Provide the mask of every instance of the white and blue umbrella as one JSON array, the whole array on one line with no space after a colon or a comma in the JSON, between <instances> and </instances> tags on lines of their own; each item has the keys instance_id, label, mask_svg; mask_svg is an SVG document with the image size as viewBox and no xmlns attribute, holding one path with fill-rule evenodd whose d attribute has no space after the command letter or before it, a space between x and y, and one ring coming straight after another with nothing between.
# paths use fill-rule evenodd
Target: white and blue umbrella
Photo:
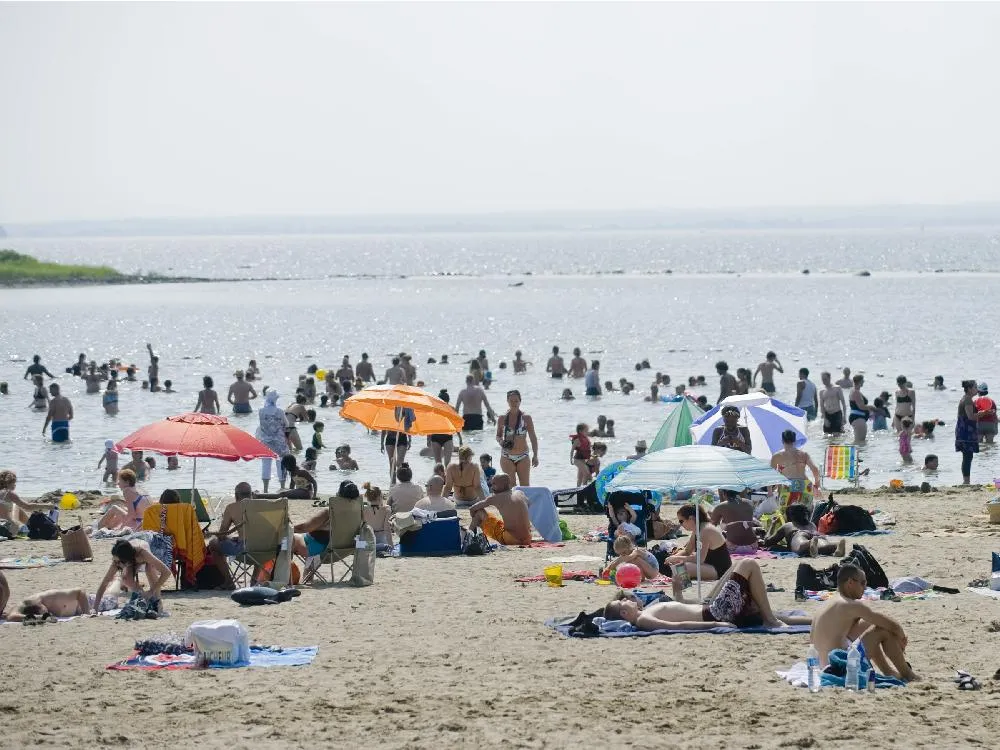
<instances>
[{"instance_id":1,"label":"white and blue umbrella","mask_svg":"<svg viewBox=\"0 0 1000 750\"><path fill-rule=\"evenodd\" d=\"M739 491L789 483L788 479L757 457L728 448L706 445L691 445L677 447L651 453L633 462L618 473L607 486L608 491L622 490L635 491L658 491L664 493L672 493L702 489L721 489ZM700 525L696 524L696 569L699 598L701 595L701 548Z\"/></svg>"},{"instance_id":2,"label":"white and blue umbrella","mask_svg":"<svg viewBox=\"0 0 1000 750\"><path fill-rule=\"evenodd\" d=\"M760 393L755 393L728 397L693 422L690 429L695 444L711 445L713 430L723 425L722 408L732 405L740 410L739 424L746 427L750 432L752 455L768 461L774 453L783 449L781 433L788 429L796 433L795 447L800 448L807 442L806 428L807 422L805 411Z\"/></svg>"}]
</instances>

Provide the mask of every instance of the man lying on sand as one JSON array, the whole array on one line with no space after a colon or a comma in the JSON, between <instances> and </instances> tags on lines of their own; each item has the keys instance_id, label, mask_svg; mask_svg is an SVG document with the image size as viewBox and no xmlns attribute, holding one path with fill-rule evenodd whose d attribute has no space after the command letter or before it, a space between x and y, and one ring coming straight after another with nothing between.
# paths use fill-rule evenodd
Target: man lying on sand
<instances>
[{"instance_id":1,"label":"man lying on sand","mask_svg":"<svg viewBox=\"0 0 1000 750\"><path fill-rule=\"evenodd\" d=\"M786 512L788 522L774 530L769 529L769 533L762 546L766 549L772 549L783 544L787 546L788 550L797 554L801 557L815 557L819 555L831 555L841 557L845 554L846 540L842 539L837 543L820 534L815 525L810 522L808 509L802 504L792 504L787 507Z\"/></svg>"},{"instance_id":2,"label":"man lying on sand","mask_svg":"<svg viewBox=\"0 0 1000 750\"><path fill-rule=\"evenodd\" d=\"M90 606L86 592L80 588L64 590L47 590L25 598L17 611L4 615L3 611L9 598L10 592L6 579L0 572L0 619L6 618L9 622L20 622L43 621L50 618L76 616L90 613Z\"/></svg>"},{"instance_id":3,"label":"man lying on sand","mask_svg":"<svg viewBox=\"0 0 1000 750\"><path fill-rule=\"evenodd\" d=\"M907 643L907 637L901 625L892 618L878 613L861 600L867 583L864 571L853 564L842 564L839 569L837 582L839 591L823 607L813 623L811 631L811 639L819 654L821 668L829 663L829 652L835 649L848 648L851 642L860 638L866 653L877 670L884 675L907 681L919 679L905 659L904 653Z\"/></svg>"},{"instance_id":4,"label":"man lying on sand","mask_svg":"<svg viewBox=\"0 0 1000 750\"><path fill-rule=\"evenodd\" d=\"M673 593L676 601L652 603L644 608L641 603L631 599L614 600L606 605L604 615L608 619L624 619L641 630L651 631L661 629L704 630L720 627L750 627L762 625L773 628L799 624L809 624L813 621L808 617L778 616L770 608L765 585L758 563L752 559L742 559L721 578L710 593L706 604L688 603L683 600L683 588L678 577L673 578Z\"/></svg>"},{"instance_id":5,"label":"man lying on sand","mask_svg":"<svg viewBox=\"0 0 1000 750\"><path fill-rule=\"evenodd\" d=\"M469 509L471 516L470 532L482 528L487 536L505 545L527 545L531 543L531 527L526 496L520 491L512 492L510 480L505 474L496 474L491 481L492 495L472 505ZM497 518L485 509L491 505L499 511L501 518Z\"/></svg>"}]
</instances>

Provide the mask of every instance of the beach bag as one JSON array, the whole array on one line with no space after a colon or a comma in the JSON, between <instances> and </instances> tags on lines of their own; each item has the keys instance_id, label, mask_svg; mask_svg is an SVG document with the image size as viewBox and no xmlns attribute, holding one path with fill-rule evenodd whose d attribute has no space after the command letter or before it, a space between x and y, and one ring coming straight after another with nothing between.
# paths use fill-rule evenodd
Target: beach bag
<instances>
[{"instance_id":1,"label":"beach bag","mask_svg":"<svg viewBox=\"0 0 1000 750\"><path fill-rule=\"evenodd\" d=\"M474 532L466 532L463 539L462 548L463 554L471 556L480 556L492 552L492 547L487 537L480 529Z\"/></svg>"},{"instance_id":2,"label":"beach bag","mask_svg":"<svg viewBox=\"0 0 1000 750\"><path fill-rule=\"evenodd\" d=\"M824 514L819 520L817 524L817 528L820 534L827 535L836 533L838 530L837 520L835 515L832 511Z\"/></svg>"},{"instance_id":3,"label":"beach bag","mask_svg":"<svg viewBox=\"0 0 1000 750\"><path fill-rule=\"evenodd\" d=\"M250 654L248 631L238 620L226 619L228 620L215 620L195 621L187 630L185 636L185 645L194 649L199 666L218 665L231 666L248 663Z\"/></svg>"},{"instance_id":4,"label":"beach bag","mask_svg":"<svg viewBox=\"0 0 1000 750\"><path fill-rule=\"evenodd\" d=\"M876 531L876 525L871 515L867 510L855 505L837 505L831 511L835 519L835 528L838 534L847 534L865 531Z\"/></svg>"},{"instance_id":5,"label":"beach bag","mask_svg":"<svg viewBox=\"0 0 1000 750\"><path fill-rule=\"evenodd\" d=\"M889 588L889 581L882 567L868 549L862 545L854 544L851 551L842 559L841 564L852 563L863 570L866 576L868 588Z\"/></svg>"},{"instance_id":6,"label":"beach bag","mask_svg":"<svg viewBox=\"0 0 1000 750\"><path fill-rule=\"evenodd\" d=\"M84 528L79 525L62 531L60 538L64 560L69 561L93 561L93 555L89 539Z\"/></svg>"},{"instance_id":7,"label":"beach bag","mask_svg":"<svg viewBox=\"0 0 1000 750\"><path fill-rule=\"evenodd\" d=\"M839 571L839 564L835 564L823 570L816 570L806 563L800 563L797 570L795 588L798 593L805 590L813 591L836 590L837 586L837 575Z\"/></svg>"},{"instance_id":8,"label":"beach bag","mask_svg":"<svg viewBox=\"0 0 1000 750\"><path fill-rule=\"evenodd\" d=\"M39 511L34 511L29 518L28 524L28 538L35 540L56 540L59 536L59 528L53 520L46 514Z\"/></svg>"},{"instance_id":9,"label":"beach bag","mask_svg":"<svg viewBox=\"0 0 1000 750\"><path fill-rule=\"evenodd\" d=\"M398 536L419 530L423 525L422 521L414 517L412 512L395 513L392 519L392 524L395 531Z\"/></svg>"},{"instance_id":10,"label":"beach bag","mask_svg":"<svg viewBox=\"0 0 1000 750\"><path fill-rule=\"evenodd\" d=\"M363 523L359 533L355 540L355 548L351 579L351 584L357 587L364 587L373 585L374 581L376 558L376 543L374 530L367 523Z\"/></svg>"},{"instance_id":11,"label":"beach bag","mask_svg":"<svg viewBox=\"0 0 1000 750\"><path fill-rule=\"evenodd\" d=\"M15 539L20 529L20 525L15 521L6 519L4 520L0 520L0 538Z\"/></svg>"}]
</instances>

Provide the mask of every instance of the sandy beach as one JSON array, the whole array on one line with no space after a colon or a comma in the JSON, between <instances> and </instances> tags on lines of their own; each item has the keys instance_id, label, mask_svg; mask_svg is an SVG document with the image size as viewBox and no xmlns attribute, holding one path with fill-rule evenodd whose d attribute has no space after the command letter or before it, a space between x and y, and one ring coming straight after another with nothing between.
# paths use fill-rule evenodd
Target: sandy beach
<instances>
[{"instance_id":1,"label":"sandy beach","mask_svg":"<svg viewBox=\"0 0 1000 750\"><path fill-rule=\"evenodd\" d=\"M611 597L611 587L573 581L558 589L513 579L540 573L550 557L603 554L603 544L571 541L559 549L502 549L486 557L379 559L373 587L305 586L300 598L277 606L241 609L222 592L166 593L167 620L132 623L94 617L36 627L4 624L0 677L7 688L0 699L5 728L0 746L121 747L180 746L193 741L204 747L344 746L360 743L399 748L455 746L564 747L715 746L743 748L992 745L1000 726L994 710L1000 634L986 630L1000 615L999 602L964 591L969 580L989 575L989 552L999 546L1000 526L991 526L982 506L992 491L955 488L927 495L868 493L840 498L885 511L898 519L894 534L863 539L891 577L915 574L963 592L922 601L880 602L873 605L900 620L909 635L908 657L924 681L903 688L855 695L829 690L817 697L783 683L773 672L805 657L807 636L697 635L626 639L566 639L541 624L548 617L595 609ZM135 639L185 629L193 620L232 617L246 624L255 643L290 646L319 645L318 659L307 667L146 673L106 671L106 665L129 654ZM111 541L97 541L94 563L67 563L46 568L5 571L15 605L21 596L47 588L79 585L94 591L110 558ZM822 604L792 601L796 560L764 560L765 579L786 591L771 596L778 609L801 607L813 614ZM60 554L58 542L18 541L0 542L0 557ZM967 670L984 682L982 692L960 692L952 682L956 667ZM601 525L601 516L565 516L577 535ZM309 514L305 503L291 503L296 521Z\"/></svg>"}]
</instances>

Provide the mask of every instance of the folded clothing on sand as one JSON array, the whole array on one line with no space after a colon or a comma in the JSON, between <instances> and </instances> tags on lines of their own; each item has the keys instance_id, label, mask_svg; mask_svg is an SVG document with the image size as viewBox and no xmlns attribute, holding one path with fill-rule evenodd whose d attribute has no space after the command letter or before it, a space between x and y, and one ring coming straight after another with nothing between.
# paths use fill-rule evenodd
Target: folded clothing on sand
<instances>
[{"instance_id":1,"label":"folded clothing on sand","mask_svg":"<svg viewBox=\"0 0 1000 750\"><path fill-rule=\"evenodd\" d=\"M208 669L227 669L245 667L301 666L310 664L315 658L318 652L318 646L304 647L271 647L251 646L249 662L232 665L210 665ZM106 669L119 671L138 670L172 670L193 669L197 667L196 658L193 653L157 653L142 655L135 651L131 656L121 661L108 665Z\"/></svg>"},{"instance_id":2,"label":"folded clothing on sand","mask_svg":"<svg viewBox=\"0 0 1000 750\"><path fill-rule=\"evenodd\" d=\"M763 634L801 634L810 632L810 626L806 625L787 626L779 629L768 628L763 626L746 628L722 627L700 630L663 629L652 631L638 630L632 625L622 620L610 621L595 617L594 622L598 627L598 637L642 637L658 635L699 634L709 633L714 634L746 633ZM571 623L576 617L551 618L543 623L566 637L570 637ZM805 614L800 611L793 611L780 613L791 616L801 616Z\"/></svg>"}]
</instances>

